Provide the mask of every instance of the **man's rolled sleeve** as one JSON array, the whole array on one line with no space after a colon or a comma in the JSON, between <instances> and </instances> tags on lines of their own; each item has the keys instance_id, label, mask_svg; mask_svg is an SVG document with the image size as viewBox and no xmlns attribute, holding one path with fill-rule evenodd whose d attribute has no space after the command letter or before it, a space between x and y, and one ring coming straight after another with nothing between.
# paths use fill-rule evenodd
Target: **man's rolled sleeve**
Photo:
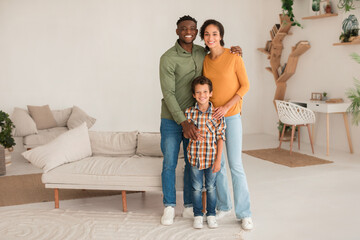
<instances>
[{"instance_id":1,"label":"man's rolled sleeve","mask_svg":"<svg viewBox=\"0 0 360 240\"><path fill-rule=\"evenodd\" d=\"M184 121L186 120L185 116L179 105L175 96L175 64L173 63L168 59L164 56L160 58L160 82L164 100L166 104L166 105L175 121L179 124Z\"/></svg>"}]
</instances>

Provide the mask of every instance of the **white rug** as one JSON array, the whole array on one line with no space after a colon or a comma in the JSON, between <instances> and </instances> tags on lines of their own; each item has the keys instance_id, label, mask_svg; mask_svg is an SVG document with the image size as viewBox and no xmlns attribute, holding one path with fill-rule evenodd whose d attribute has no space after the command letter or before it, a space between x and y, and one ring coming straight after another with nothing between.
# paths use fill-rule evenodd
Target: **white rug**
<instances>
[{"instance_id":1,"label":"white rug","mask_svg":"<svg viewBox=\"0 0 360 240\"><path fill-rule=\"evenodd\" d=\"M192 229L192 220L179 217L175 218L174 224L170 226L162 226L160 223L160 216L156 215L144 215L132 213L93 212L87 211L74 211L57 209L49 210L30 210L10 210L0 212L0 239L13 240L19 239L34 240L59 240L67 239L71 240L92 239L120 239L163 240L186 240L195 239L199 240L204 239L248 239L247 232L241 230L240 225L234 218L219 220L219 229L209 229L205 222L203 230Z\"/></svg>"}]
</instances>

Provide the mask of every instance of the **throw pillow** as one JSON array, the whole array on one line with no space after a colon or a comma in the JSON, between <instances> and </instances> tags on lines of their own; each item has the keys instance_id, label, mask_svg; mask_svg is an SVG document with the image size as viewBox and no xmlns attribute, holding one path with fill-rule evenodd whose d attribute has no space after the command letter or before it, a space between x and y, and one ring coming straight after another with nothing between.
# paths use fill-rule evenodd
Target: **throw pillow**
<instances>
[{"instance_id":1,"label":"throw pillow","mask_svg":"<svg viewBox=\"0 0 360 240\"><path fill-rule=\"evenodd\" d=\"M34 121L30 116L28 112L24 109L19 108L15 107L13 112L10 118L13 122L15 126L15 131L14 136L17 137L22 137L27 136L33 134L37 134L38 132L36 125Z\"/></svg>"},{"instance_id":2,"label":"throw pillow","mask_svg":"<svg viewBox=\"0 0 360 240\"><path fill-rule=\"evenodd\" d=\"M92 155L91 147L89 138L88 129L84 123L78 127L68 131L62 134L58 137L52 141L47 144L40 146L28 151L21 154L34 165L38 167L43 169L45 173L52 169L64 164L76 161L87 157Z\"/></svg>"},{"instance_id":3,"label":"throw pillow","mask_svg":"<svg viewBox=\"0 0 360 240\"><path fill-rule=\"evenodd\" d=\"M68 109L58 110L52 110L53 115L57 123L57 126L60 127L67 127L67 122L71 114L72 110L72 108L66 108Z\"/></svg>"},{"instance_id":4,"label":"throw pillow","mask_svg":"<svg viewBox=\"0 0 360 240\"><path fill-rule=\"evenodd\" d=\"M128 132L100 132L90 131L89 134L91 145L92 150L93 154L101 155L118 156L131 156L135 154L136 148L137 135L138 131Z\"/></svg>"},{"instance_id":5,"label":"throw pillow","mask_svg":"<svg viewBox=\"0 0 360 240\"><path fill-rule=\"evenodd\" d=\"M90 129L94 124L96 120L95 118L91 117L78 107L76 106L74 106L72 110L72 112L67 122L67 125L69 129L72 129L78 126L84 122L86 122L88 128Z\"/></svg>"},{"instance_id":6,"label":"throw pillow","mask_svg":"<svg viewBox=\"0 0 360 240\"><path fill-rule=\"evenodd\" d=\"M50 109L49 105L39 106L28 106L30 105L27 106L30 116L32 117L36 124L38 130L40 130L52 128L57 127L57 123Z\"/></svg>"}]
</instances>

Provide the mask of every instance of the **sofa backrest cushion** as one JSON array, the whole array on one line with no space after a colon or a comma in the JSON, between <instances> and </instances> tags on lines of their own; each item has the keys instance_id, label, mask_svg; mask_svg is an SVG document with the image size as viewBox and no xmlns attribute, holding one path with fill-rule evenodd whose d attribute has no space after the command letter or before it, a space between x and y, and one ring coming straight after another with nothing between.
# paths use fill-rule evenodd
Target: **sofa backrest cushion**
<instances>
[{"instance_id":1,"label":"sofa backrest cushion","mask_svg":"<svg viewBox=\"0 0 360 240\"><path fill-rule=\"evenodd\" d=\"M16 137L23 137L29 135L38 133L35 122L34 121L29 114L27 110L15 107L13 112L10 118L13 122L15 126L15 130L14 135Z\"/></svg>"},{"instance_id":2,"label":"sofa backrest cushion","mask_svg":"<svg viewBox=\"0 0 360 240\"><path fill-rule=\"evenodd\" d=\"M35 122L38 130L48 129L50 128L57 127L57 123L50 109L49 105L39 106L32 106L28 105L27 107L30 115Z\"/></svg>"},{"instance_id":3,"label":"sofa backrest cushion","mask_svg":"<svg viewBox=\"0 0 360 240\"><path fill-rule=\"evenodd\" d=\"M53 115L57 123L57 127L67 127L67 122L72 112L72 108L65 108L67 109L59 110L52 110Z\"/></svg>"},{"instance_id":4,"label":"sofa backrest cushion","mask_svg":"<svg viewBox=\"0 0 360 240\"><path fill-rule=\"evenodd\" d=\"M71 129L75 128L80 125L84 122L86 122L87 126L89 129L93 126L96 121L96 119L86 114L83 110L76 106L73 106L71 114L67 122L67 126L70 130Z\"/></svg>"},{"instance_id":5,"label":"sofa backrest cushion","mask_svg":"<svg viewBox=\"0 0 360 240\"><path fill-rule=\"evenodd\" d=\"M78 127L68 131L62 134L51 142L28 151L21 154L34 165L38 167L43 169L45 173L52 169L64 164L76 161L87 157L92 155L90 142L89 138L88 129L85 122Z\"/></svg>"},{"instance_id":6,"label":"sofa backrest cushion","mask_svg":"<svg viewBox=\"0 0 360 240\"><path fill-rule=\"evenodd\" d=\"M163 154L161 150L161 134L158 132L140 132L138 135L137 147L136 154L142 156L161 157L164 155ZM180 158L184 156L183 149L183 144L181 143L180 147L179 156Z\"/></svg>"},{"instance_id":7,"label":"sofa backrest cushion","mask_svg":"<svg viewBox=\"0 0 360 240\"><path fill-rule=\"evenodd\" d=\"M96 155L120 156L130 156L135 155L137 139L137 131L129 132L102 132L90 131L89 133L92 151Z\"/></svg>"}]
</instances>

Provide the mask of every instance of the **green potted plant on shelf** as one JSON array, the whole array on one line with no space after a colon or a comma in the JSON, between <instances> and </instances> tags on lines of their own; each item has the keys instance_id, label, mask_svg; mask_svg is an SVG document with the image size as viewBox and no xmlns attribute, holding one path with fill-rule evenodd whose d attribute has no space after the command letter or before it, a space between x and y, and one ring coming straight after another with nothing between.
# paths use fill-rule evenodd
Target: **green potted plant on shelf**
<instances>
[{"instance_id":1,"label":"green potted plant on shelf","mask_svg":"<svg viewBox=\"0 0 360 240\"><path fill-rule=\"evenodd\" d=\"M344 9L345 12L347 12L351 10L355 10L355 8L354 1L360 1L360 0L340 0L339 1L337 5L339 9Z\"/></svg>"},{"instance_id":2,"label":"green potted plant on shelf","mask_svg":"<svg viewBox=\"0 0 360 240\"><path fill-rule=\"evenodd\" d=\"M293 0L282 0L282 3L283 15L285 15L289 16L291 23L292 21L292 26L297 26L302 27L300 23L296 20L293 11Z\"/></svg>"},{"instance_id":3,"label":"green potted plant on shelf","mask_svg":"<svg viewBox=\"0 0 360 240\"><path fill-rule=\"evenodd\" d=\"M351 103L348 109L347 110L352 116L352 123L357 126L359 126L358 125L360 121L360 82L358 79L354 78L354 87L347 90L346 93L347 97L351 100ZM352 58L360 64L360 57L358 54L354 53L350 55L352 56Z\"/></svg>"},{"instance_id":4,"label":"green potted plant on shelf","mask_svg":"<svg viewBox=\"0 0 360 240\"><path fill-rule=\"evenodd\" d=\"M2 145L5 149L5 159L6 165L10 165L11 163L11 151L13 151L13 146L15 146L15 141L12 135L12 132L15 127L8 114L0 110L0 145Z\"/></svg>"}]
</instances>

